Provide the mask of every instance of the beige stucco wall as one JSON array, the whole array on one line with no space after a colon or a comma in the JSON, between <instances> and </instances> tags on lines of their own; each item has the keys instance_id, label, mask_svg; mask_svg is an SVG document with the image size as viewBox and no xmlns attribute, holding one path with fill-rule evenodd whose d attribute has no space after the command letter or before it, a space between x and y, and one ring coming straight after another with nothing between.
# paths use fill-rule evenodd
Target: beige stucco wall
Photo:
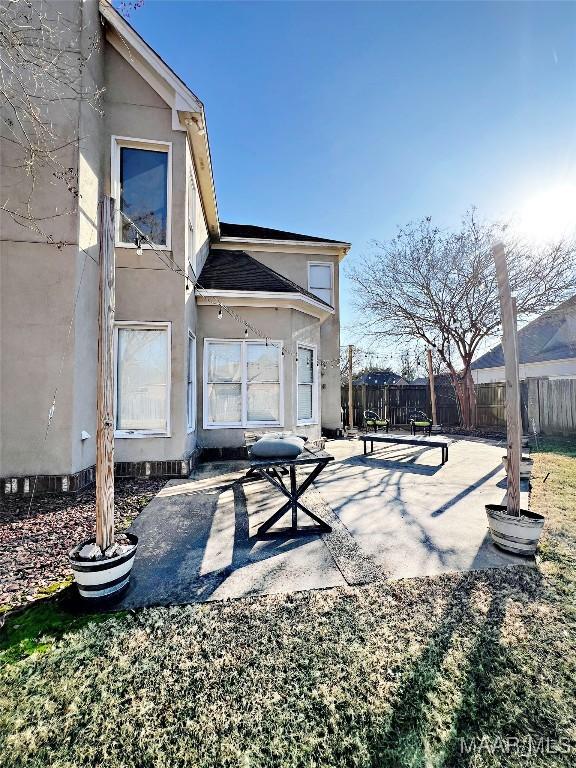
<instances>
[{"instance_id":1,"label":"beige stucco wall","mask_svg":"<svg viewBox=\"0 0 576 768\"><path fill-rule=\"evenodd\" d=\"M94 327L93 318L97 273L94 257L93 218L97 196L99 116L92 108L72 99L53 105L50 116L58 135L68 138L81 137L62 150L60 157L65 166L79 172L86 194L77 199L49 173L39 176L32 197L34 215L51 217L56 211L72 213L43 221L43 231L68 244L61 248L47 244L45 236L15 224L4 214L0 220L2 243L0 257L0 475L63 474L75 471L85 460L90 464L91 448L84 457L79 431L92 425L88 412L93 365L90 341ZM91 38L97 39L101 32L96 3L91 0L84 3L50 3L47 7L49 13L63 12L69 21L71 46L87 53ZM28 181L12 171L2 174L3 198L15 207L31 193ZM99 52L94 52L82 76L81 87L87 90L98 76ZM44 440L49 411L55 390L57 397L50 430ZM2 144L2 162L10 166L12 157L9 146ZM79 250L78 244L87 249L88 255ZM76 296L77 302L73 326L72 322Z\"/></svg>"},{"instance_id":2,"label":"beige stucco wall","mask_svg":"<svg viewBox=\"0 0 576 768\"><path fill-rule=\"evenodd\" d=\"M191 454L195 447L195 434L187 430L187 369L188 331L196 332L196 316L192 288L187 292L184 278L164 267L159 257L152 251L144 249L142 256L137 255L135 249L116 248L117 270L116 299L116 321L147 322L171 322L171 368L170 437L130 438L115 438L115 457L117 461L163 460L182 458ZM173 130L171 109L113 48L107 44L105 62L106 104L106 132L108 137L119 136L172 143L172 193L171 250L162 254L188 273L188 261L193 262L192 246L203 255L207 249L207 232L197 191L197 182L191 192L187 190L188 177L193 168L186 132ZM188 225L188 193L196 195L195 235L191 238ZM106 142L105 161L107 183L110 184L110 139Z\"/></svg>"},{"instance_id":3,"label":"beige stucco wall","mask_svg":"<svg viewBox=\"0 0 576 768\"><path fill-rule=\"evenodd\" d=\"M203 421L203 375L204 343L205 338L244 340L243 328L225 313L219 320L217 306L200 305L198 309L198 374L197 379L198 401L198 441L200 447L238 447L244 445L244 428L218 429L205 429ZM263 328L271 340L283 341L287 349L294 353L298 343L315 345L318 350L320 342L320 325L316 318L293 309L241 307L241 316L256 327ZM296 411L296 389L297 383L295 354L282 357L282 373L284 404L284 421L282 429L295 430L315 438L320 437L320 424L297 426ZM323 396L323 391L319 390L320 401ZM275 428L265 427L268 431Z\"/></svg>"}]
</instances>

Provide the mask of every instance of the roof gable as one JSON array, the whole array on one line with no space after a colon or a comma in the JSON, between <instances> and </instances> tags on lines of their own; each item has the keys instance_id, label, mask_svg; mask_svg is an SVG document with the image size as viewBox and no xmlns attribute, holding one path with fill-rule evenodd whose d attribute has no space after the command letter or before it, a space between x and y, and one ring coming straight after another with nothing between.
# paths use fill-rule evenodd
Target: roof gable
<instances>
[{"instance_id":1,"label":"roof gable","mask_svg":"<svg viewBox=\"0 0 576 768\"><path fill-rule=\"evenodd\" d=\"M296 283L260 262L242 250L231 250L211 249L198 279L199 289L231 291L294 293L298 293L332 310L331 306Z\"/></svg>"},{"instance_id":2,"label":"roof gable","mask_svg":"<svg viewBox=\"0 0 576 768\"><path fill-rule=\"evenodd\" d=\"M532 321L518 331L518 355L520 364L549 361L576 357L576 295ZM472 363L473 370L504 366L504 357L501 343Z\"/></svg>"}]
</instances>

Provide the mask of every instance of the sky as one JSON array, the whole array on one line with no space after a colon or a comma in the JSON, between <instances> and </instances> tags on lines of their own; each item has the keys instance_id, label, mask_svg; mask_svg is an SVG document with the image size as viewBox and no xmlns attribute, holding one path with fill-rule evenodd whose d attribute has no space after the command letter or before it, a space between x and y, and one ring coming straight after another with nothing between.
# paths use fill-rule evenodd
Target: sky
<instances>
[{"instance_id":1,"label":"sky","mask_svg":"<svg viewBox=\"0 0 576 768\"><path fill-rule=\"evenodd\" d=\"M442 227L456 226L463 212L473 204L484 218L512 218L554 232L576 221L576 3L522 2L208 2L145 0L143 7L131 13L129 21L205 104L220 217L223 221L254 224L349 241L353 246L342 268L373 250L372 241L392 239L398 226L430 215ZM357 342L351 285L344 275L341 289L342 343Z\"/></svg>"}]
</instances>

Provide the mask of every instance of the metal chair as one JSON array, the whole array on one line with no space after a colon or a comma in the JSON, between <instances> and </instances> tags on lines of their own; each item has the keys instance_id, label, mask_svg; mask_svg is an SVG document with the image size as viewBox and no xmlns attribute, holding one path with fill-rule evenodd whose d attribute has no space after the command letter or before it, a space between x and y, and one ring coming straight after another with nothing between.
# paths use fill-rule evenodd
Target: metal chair
<instances>
[{"instance_id":1,"label":"metal chair","mask_svg":"<svg viewBox=\"0 0 576 768\"><path fill-rule=\"evenodd\" d=\"M365 428L367 432L369 428L373 428L376 433L379 427L384 428L387 434L389 430L390 423L388 419L382 419L375 411L365 410L363 413Z\"/></svg>"},{"instance_id":2,"label":"metal chair","mask_svg":"<svg viewBox=\"0 0 576 768\"><path fill-rule=\"evenodd\" d=\"M431 436L432 421L423 411L412 411L409 415L410 420L411 434L416 435L417 431L422 431L426 435Z\"/></svg>"}]
</instances>

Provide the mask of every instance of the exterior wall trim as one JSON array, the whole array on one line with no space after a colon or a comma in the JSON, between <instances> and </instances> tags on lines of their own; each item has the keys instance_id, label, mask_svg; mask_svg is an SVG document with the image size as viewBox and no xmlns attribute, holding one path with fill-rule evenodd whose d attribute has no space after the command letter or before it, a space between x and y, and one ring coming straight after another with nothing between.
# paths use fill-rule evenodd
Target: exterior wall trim
<instances>
[{"instance_id":1,"label":"exterior wall trim","mask_svg":"<svg viewBox=\"0 0 576 768\"><path fill-rule=\"evenodd\" d=\"M202 305L208 304L213 305L211 301L201 301L205 298L237 299L236 306L251 306L272 307L281 306L307 312L313 316L319 318L335 314L335 309L317 301L303 294L287 292L241 291L206 289L198 289L202 292L197 293L197 304ZM317 312L311 313L309 308L314 308Z\"/></svg>"}]
</instances>

